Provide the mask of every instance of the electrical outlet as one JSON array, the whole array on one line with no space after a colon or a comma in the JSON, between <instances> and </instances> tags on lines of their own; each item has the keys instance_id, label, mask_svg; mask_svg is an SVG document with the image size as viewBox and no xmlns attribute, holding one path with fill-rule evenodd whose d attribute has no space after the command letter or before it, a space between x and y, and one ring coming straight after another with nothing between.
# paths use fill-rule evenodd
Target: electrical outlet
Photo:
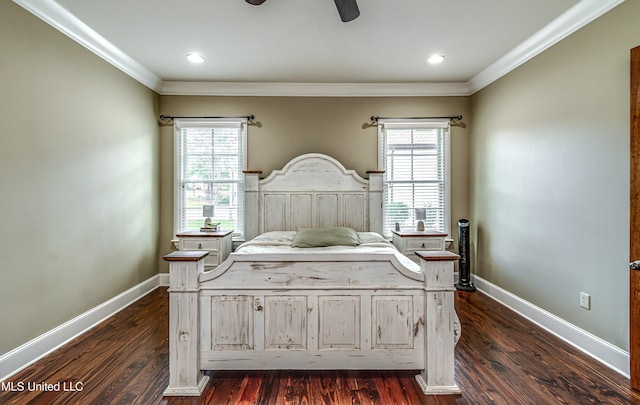
<instances>
[{"instance_id":1,"label":"electrical outlet","mask_svg":"<svg viewBox=\"0 0 640 405\"><path fill-rule=\"evenodd\" d=\"M580 295L580 306L586 309L590 310L591 303L590 300L590 295L584 292L581 292Z\"/></svg>"}]
</instances>

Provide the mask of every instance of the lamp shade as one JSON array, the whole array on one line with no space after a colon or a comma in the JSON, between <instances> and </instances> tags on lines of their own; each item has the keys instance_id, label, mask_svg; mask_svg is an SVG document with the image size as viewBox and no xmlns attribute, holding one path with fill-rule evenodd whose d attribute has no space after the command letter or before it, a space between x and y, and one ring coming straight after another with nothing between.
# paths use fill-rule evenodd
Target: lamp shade
<instances>
[{"instance_id":1,"label":"lamp shade","mask_svg":"<svg viewBox=\"0 0 640 405\"><path fill-rule=\"evenodd\" d=\"M426 219L426 208L415 208L415 219L418 220L422 220Z\"/></svg>"},{"instance_id":2,"label":"lamp shade","mask_svg":"<svg viewBox=\"0 0 640 405\"><path fill-rule=\"evenodd\" d=\"M203 205L203 217L213 217L214 215L214 205L210 204L208 205Z\"/></svg>"}]
</instances>

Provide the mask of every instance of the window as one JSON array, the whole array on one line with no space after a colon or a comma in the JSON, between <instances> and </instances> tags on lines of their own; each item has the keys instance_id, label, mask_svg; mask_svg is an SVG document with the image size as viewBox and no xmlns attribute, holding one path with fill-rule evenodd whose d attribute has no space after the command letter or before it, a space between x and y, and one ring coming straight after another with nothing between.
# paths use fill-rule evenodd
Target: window
<instances>
[{"instance_id":1,"label":"window","mask_svg":"<svg viewBox=\"0 0 640 405\"><path fill-rule=\"evenodd\" d=\"M379 169L384 170L383 215L383 233L389 237L397 222L402 229L415 229L417 224L415 208L425 208L425 228L449 233L450 223L449 182L449 153L448 140L450 129L449 121L417 120L380 120L378 129L379 139Z\"/></svg>"},{"instance_id":2,"label":"window","mask_svg":"<svg viewBox=\"0 0 640 405\"><path fill-rule=\"evenodd\" d=\"M219 120L175 120L175 196L174 227L177 233L201 228L204 222L203 205L214 205L212 222L219 222L222 229L233 229L237 236L243 235L244 226L244 178L243 171L246 167L246 130L247 124L245 119Z\"/></svg>"}]
</instances>

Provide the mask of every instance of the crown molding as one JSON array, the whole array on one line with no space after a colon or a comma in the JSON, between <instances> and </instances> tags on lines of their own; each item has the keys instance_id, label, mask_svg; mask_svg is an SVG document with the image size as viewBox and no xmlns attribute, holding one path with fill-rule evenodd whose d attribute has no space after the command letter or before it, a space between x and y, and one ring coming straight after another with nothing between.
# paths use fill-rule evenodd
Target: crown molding
<instances>
[{"instance_id":1,"label":"crown molding","mask_svg":"<svg viewBox=\"0 0 640 405\"><path fill-rule=\"evenodd\" d=\"M69 37L147 87L153 90L158 91L164 81L104 38L54 0L12 0L17 4Z\"/></svg>"},{"instance_id":2,"label":"crown molding","mask_svg":"<svg viewBox=\"0 0 640 405\"><path fill-rule=\"evenodd\" d=\"M448 83L286 83L264 82L206 82L164 81L97 33L54 0L12 0L16 3L88 49L147 87L162 95L189 95L250 96L370 97L415 96L468 96L482 89L626 0L582 0L494 63L466 82Z\"/></svg>"},{"instance_id":3,"label":"crown molding","mask_svg":"<svg viewBox=\"0 0 640 405\"><path fill-rule=\"evenodd\" d=\"M467 85L471 95L487 86L531 59L620 4L626 0L582 0L539 31L516 47L501 58L468 81Z\"/></svg>"},{"instance_id":4,"label":"crown molding","mask_svg":"<svg viewBox=\"0 0 640 405\"><path fill-rule=\"evenodd\" d=\"M417 96L466 96L470 94L466 83L286 83L264 82L195 82L165 81L159 91L160 95L202 95L231 96L281 96L304 97L387 97L398 96L402 97Z\"/></svg>"}]
</instances>

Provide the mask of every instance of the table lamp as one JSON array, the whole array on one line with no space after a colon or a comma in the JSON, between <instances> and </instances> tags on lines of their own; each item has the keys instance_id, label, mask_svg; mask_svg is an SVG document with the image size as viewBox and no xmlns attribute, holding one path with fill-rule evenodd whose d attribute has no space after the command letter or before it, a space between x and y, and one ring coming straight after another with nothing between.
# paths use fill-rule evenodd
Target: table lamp
<instances>
[{"instance_id":1,"label":"table lamp","mask_svg":"<svg viewBox=\"0 0 640 405\"><path fill-rule=\"evenodd\" d=\"M203 205L203 216L206 217L203 227L208 228L212 226L212 222L211 217L213 217L214 213L214 205L210 204L206 204L208 205Z\"/></svg>"},{"instance_id":2,"label":"table lamp","mask_svg":"<svg viewBox=\"0 0 640 405\"><path fill-rule=\"evenodd\" d=\"M424 231L425 229L423 220L426 219L426 208L415 208L415 219L418 220L416 230L419 231Z\"/></svg>"}]
</instances>

